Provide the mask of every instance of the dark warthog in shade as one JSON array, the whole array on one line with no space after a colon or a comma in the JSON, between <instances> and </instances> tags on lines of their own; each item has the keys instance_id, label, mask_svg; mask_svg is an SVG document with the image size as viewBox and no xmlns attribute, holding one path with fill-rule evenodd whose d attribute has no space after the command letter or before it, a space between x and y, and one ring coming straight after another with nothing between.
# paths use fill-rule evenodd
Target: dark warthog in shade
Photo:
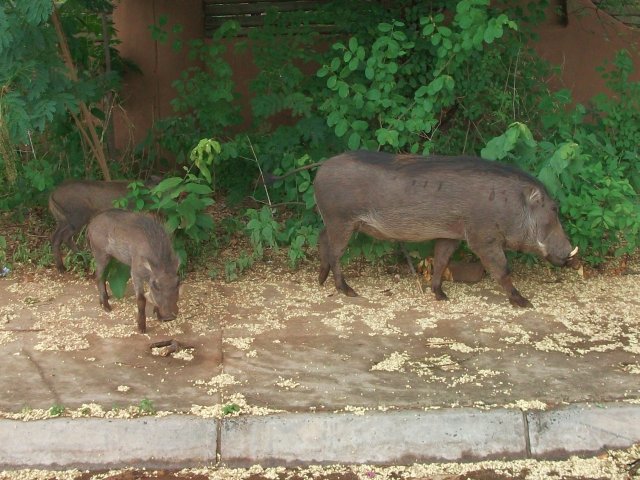
<instances>
[{"instance_id":1,"label":"dark warthog in shade","mask_svg":"<svg viewBox=\"0 0 640 480\"><path fill-rule=\"evenodd\" d=\"M179 281L178 272L179 262L173 250L170 239L162 224L149 214L117 209L109 209L95 215L91 220L87 229L87 235L96 264L96 279L101 304L106 311L110 311L104 276L104 271L110 259L113 258L131 267L131 276L137 300L138 311L137 318L138 330L143 334L146 330L146 298L144 292L144 282L148 283L151 302L155 304L154 311L159 321L173 320L178 314Z\"/></svg>"},{"instance_id":2,"label":"dark warthog in shade","mask_svg":"<svg viewBox=\"0 0 640 480\"><path fill-rule=\"evenodd\" d=\"M114 200L127 196L129 181L68 180L59 185L49 196L49 209L57 223L56 229L51 238L52 244L52 250L56 266L59 271L64 271L64 267L61 250L61 244L65 243L71 249L77 253L78 248L72 237L77 233L88 223L91 216L101 211L112 208ZM158 183L158 178L154 179L145 183L146 186L150 187Z\"/></svg>"},{"instance_id":3,"label":"dark warthog in shade","mask_svg":"<svg viewBox=\"0 0 640 480\"><path fill-rule=\"evenodd\" d=\"M436 239L431 289L439 301L447 298L442 289L442 274L460 241L464 240L481 261L485 268L502 287L513 305L530 308L531 303L513 286L504 250L509 249L538 254L556 266L577 265L577 247L573 249L558 219L557 207L542 184L532 176L514 167L473 157L415 156L360 151L342 154L326 160L319 169L314 182L316 203L325 225L319 239L320 270L319 281L323 284L331 269L337 289L350 296L358 295L344 280L340 265L340 259L353 232L360 231L379 239L414 242Z\"/></svg>"}]
</instances>

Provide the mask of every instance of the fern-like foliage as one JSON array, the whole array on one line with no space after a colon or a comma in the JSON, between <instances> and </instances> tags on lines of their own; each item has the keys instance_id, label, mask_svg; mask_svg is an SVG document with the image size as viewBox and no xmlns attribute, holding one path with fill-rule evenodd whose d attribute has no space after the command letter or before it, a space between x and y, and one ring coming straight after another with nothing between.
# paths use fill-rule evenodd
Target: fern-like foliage
<instances>
[{"instance_id":1,"label":"fern-like foliage","mask_svg":"<svg viewBox=\"0 0 640 480\"><path fill-rule=\"evenodd\" d=\"M10 139L17 143L28 143L28 132L43 132L47 124L66 111L66 107L77 108L77 100L72 92L72 87L61 59L57 54L57 44L53 28L49 21L53 6L51 0L31 0L27 2L16 0L6 0L0 7L0 82L2 89L0 99L3 115L2 121L7 127Z\"/></svg>"}]
</instances>

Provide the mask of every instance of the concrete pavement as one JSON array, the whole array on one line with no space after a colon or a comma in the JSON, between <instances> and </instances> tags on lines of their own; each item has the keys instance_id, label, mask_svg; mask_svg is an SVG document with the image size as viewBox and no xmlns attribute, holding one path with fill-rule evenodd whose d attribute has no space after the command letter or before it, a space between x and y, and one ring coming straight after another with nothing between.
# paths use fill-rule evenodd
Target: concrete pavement
<instances>
[{"instance_id":1,"label":"concrete pavement","mask_svg":"<svg viewBox=\"0 0 640 480\"><path fill-rule=\"evenodd\" d=\"M640 443L640 276L634 274L583 279L574 272L539 267L516 269L515 284L536 306L531 310L515 310L489 278L473 285L444 283L450 302L435 302L430 293L420 294L414 279L392 270L350 267L348 277L361 298L343 298L330 284L318 288L312 266L293 273L274 265L257 267L240 281L229 284L196 274L188 276L177 321L162 324L149 318L147 336L135 333L135 299L113 300L113 313L100 311L94 281L48 271L18 270L0 281L0 468L53 467L111 468L120 466L177 467L211 464L219 460L226 465L300 465L314 463L363 463L384 464L502 458L558 458ZM150 343L173 338L184 348L165 357Z\"/></svg>"}]
</instances>

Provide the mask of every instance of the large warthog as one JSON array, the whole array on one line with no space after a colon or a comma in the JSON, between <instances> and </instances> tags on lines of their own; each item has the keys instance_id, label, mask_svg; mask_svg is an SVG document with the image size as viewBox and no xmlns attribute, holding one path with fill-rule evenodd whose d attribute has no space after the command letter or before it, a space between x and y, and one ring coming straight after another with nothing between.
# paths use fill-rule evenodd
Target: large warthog
<instances>
[{"instance_id":1,"label":"large warthog","mask_svg":"<svg viewBox=\"0 0 640 480\"><path fill-rule=\"evenodd\" d=\"M54 260L59 271L64 271L64 267L61 250L61 244L65 243L72 251L77 252L78 248L72 237L77 233L88 223L91 216L101 211L112 208L114 201L127 195L129 181L68 180L59 185L49 196L49 209L57 223L56 229L51 237ZM147 186L152 186L158 183L155 179L146 183Z\"/></svg>"},{"instance_id":2,"label":"large warthog","mask_svg":"<svg viewBox=\"0 0 640 480\"><path fill-rule=\"evenodd\" d=\"M502 287L513 305L530 308L531 303L514 287L509 272L504 249L536 253L556 266L577 265L577 247L573 249L559 221L556 204L538 180L514 167L473 157L413 156L359 151L342 154L328 159L319 169L314 182L316 202L325 225L319 239L320 270L319 281L323 283L332 270L336 288L349 296L357 295L344 279L340 266L340 259L353 232L360 231L379 239L414 242L436 239L431 289L439 301L447 298L442 289L442 273L461 240L465 240L470 248L479 258L486 269Z\"/></svg>"},{"instance_id":3,"label":"large warthog","mask_svg":"<svg viewBox=\"0 0 640 480\"><path fill-rule=\"evenodd\" d=\"M178 272L179 262L173 250L170 239L163 227L155 218L147 214L117 209L109 209L95 215L89 223L87 234L96 265L96 280L101 304L106 311L111 310L108 300L104 272L109 260L113 258L131 267L131 275L136 296L138 309L137 318L138 330L143 334L146 330L146 299L144 291L144 282L148 283L151 302L155 305L154 312L160 321L174 320L178 312L179 282Z\"/></svg>"}]
</instances>

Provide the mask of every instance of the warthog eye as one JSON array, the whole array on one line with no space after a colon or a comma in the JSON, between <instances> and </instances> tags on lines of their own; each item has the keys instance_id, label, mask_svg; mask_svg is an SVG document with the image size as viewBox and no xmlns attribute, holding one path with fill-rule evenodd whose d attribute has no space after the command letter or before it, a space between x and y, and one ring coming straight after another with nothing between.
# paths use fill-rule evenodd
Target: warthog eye
<instances>
[{"instance_id":1,"label":"warthog eye","mask_svg":"<svg viewBox=\"0 0 640 480\"><path fill-rule=\"evenodd\" d=\"M156 289L156 290L159 289L159 286L156 280L155 279L151 281L151 288Z\"/></svg>"}]
</instances>

